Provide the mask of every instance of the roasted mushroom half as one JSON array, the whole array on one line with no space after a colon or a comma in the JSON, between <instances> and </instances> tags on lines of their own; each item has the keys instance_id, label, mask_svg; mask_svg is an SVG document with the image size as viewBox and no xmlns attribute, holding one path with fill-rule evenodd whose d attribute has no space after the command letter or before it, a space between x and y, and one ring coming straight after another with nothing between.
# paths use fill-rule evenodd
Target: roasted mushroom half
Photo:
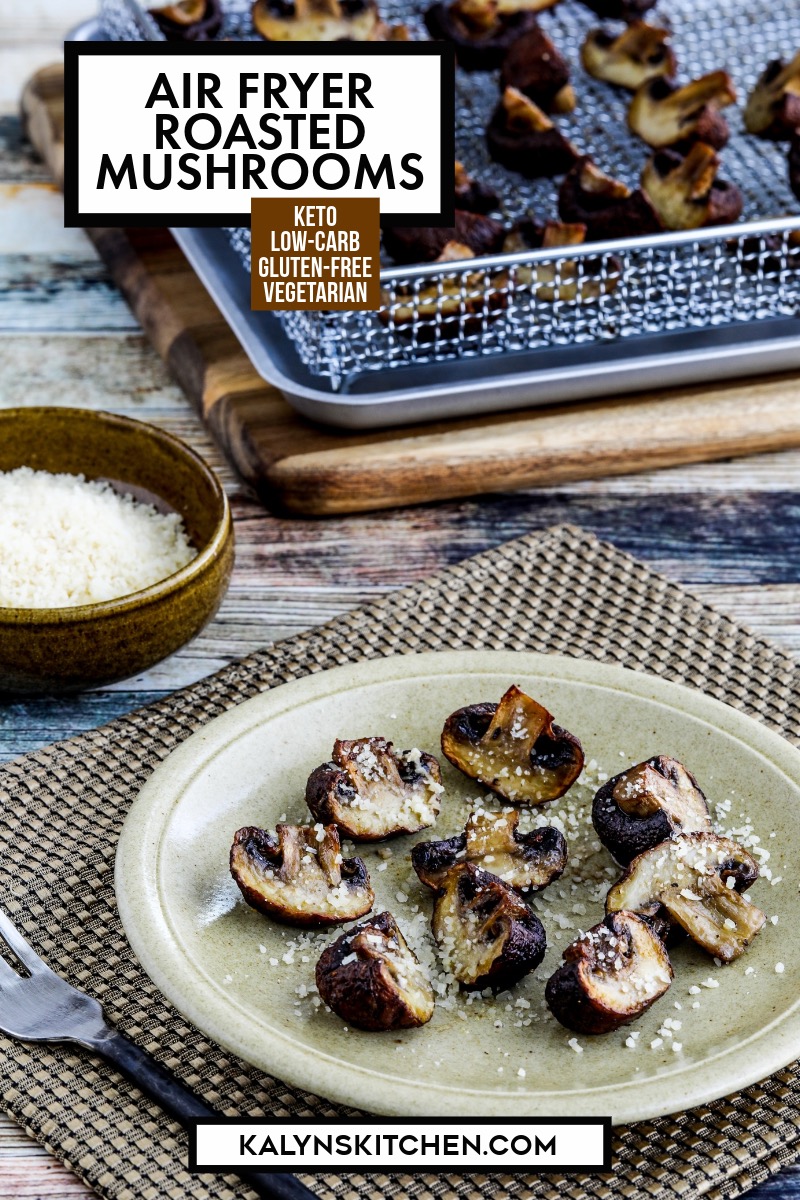
<instances>
[{"instance_id":1,"label":"roasted mushroom half","mask_svg":"<svg viewBox=\"0 0 800 1200\"><path fill-rule=\"evenodd\" d=\"M366 1031L387 1031L418 1027L430 1021L434 1010L434 993L426 971L406 942L391 912L383 912L365 920L341 935L324 950L316 966L316 983L319 996L335 1013L350 1025Z\"/></svg>"},{"instance_id":2,"label":"roasted mushroom half","mask_svg":"<svg viewBox=\"0 0 800 1200\"><path fill-rule=\"evenodd\" d=\"M669 41L670 36L667 30L636 20L617 36L603 29L593 29L587 35L581 49L582 65L589 75L599 80L633 91L650 79L661 76L672 77L678 64Z\"/></svg>"},{"instance_id":3,"label":"roasted mushroom half","mask_svg":"<svg viewBox=\"0 0 800 1200\"><path fill-rule=\"evenodd\" d=\"M267 41L367 41L384 40L387 31L381 20L375 0L255 0L252 13L254 28Z\"/></svg>"},{"instance_id":4,"label":"roasted mushroom half","mask_svg":"<svg viewBox=\"0 0 800 1200\"><path fill-rule=\"evenodd\" d=\"M795 196L800 200L800 129L793 134L790 146L788 158L788 169L790 186Z\"/></svg>"},{"instance_id":5,"label":"roasted mushroom half","mask_svg":"<svg viewBox=\"0 0 800 1200\"><path fill-rule=\"evenodd\" d=\"M319 928L354 920L370 911L375 898L365 865L360 858L342 859L338 830L334 825L298 826L278 823L276 837L267 831L256 827L244 827L235 834L230 854L230 871L244 898L253 908L285 924Z\"/></svg>"},{"instance_id":6,"label":"roasted mushroom half","mask_svg":"<svg viewBox=\"0 0 800 1200\"><path fill-rule=\"evenodd\" d=\"M509 48L519 36L536 25L535 10L548 7L556 0L545 0L537 5L536 0L527 5L514 3L509 0L455 0L451 3L434 3L425 13L425 23L433 39L453 42L459 66L467 70L490 70L499 66Z\"/></svg>"},{"instance_id":7,"label":"roasted mushroom half","mask_svg":"<svg viewBox=\"0 0 800 1200\"><path fill-rule=\"evenodd\" d=\"M536 805L552 801L563 795L575 781L582 770L584 757L580 742L575 736L555 724L552 715L542 706L515 686L511 686L498 703L474 704L456 711L447 718L441 737L442 750L449 761L464 773L514 804Z\"/></svg>"},{"instance_id":8,"label":"roasted mushroom half","mask_svg":"<svg viewBox=\"0 0 800 1200\"><path fill-rule=\"evenodd\" d=\"M620 864L627 865L637 856L678 832L690 833L711 831L712 827L706 798L693 775L678 760L659 754L628 769L604 783L593 798L592 822L600 840Z\"/></svg>"},{"instance_id":9,"label":"roasted mushroom half","mask_svg":"<svg viewBox=\"0 0 800 1200\"><path fill-rule=\"evenodd\" d=\"M736 101L736 92L730 77L725 71L717 71L679 87L673 82L662 77L651 79L638 88L631 102L628 117L630 129L655 149L671 147L685 148L692 142L703 142L717 150L726 146L730 133L728 124L720 110Z\"/></svg>"},{"instance_id":10,"label":"roasted mushroom half","mask_svg":"<svg viewBox=\"0 0 800 1200\"><path fill-rule=\"evenodd\" d=\"M603 173L588 157L584 157L566 174L559 191L559 212L564 222L581 223L586 227L586 240L594 241L649 235L662 230L661 222L647 197L641 189L632 190L626 184Z\"/></svg>"},{"instance_id":11,"label":"roasted mushroom half","mask_svg":"<svg viewBox=\"0 0 800 1200\"><path fill-rule=\"evenodd\" d=\"M529 178L551 177L563 174L570 169L578 156L574 147L555 126L553 122L536 104L514 87L506 87L487 127L487 146L493 159Z\"/></svg>"},{"instance_id":12,"label":"roasted mushroom half","mask_svg":"<svg viewBox=\"0 0 800 1200\"><path fill-rule=\"evenodd\" d=\"M221 0L179 0L175 3L148 10L167 41L206 41L215 37L221 28L222 20Z\"/></svg>"},{"instance_id":13,"label":"roasted mushroom half","mask_svg":"<svg viewBox=\"0 0 800 1200\"><path fill-rule=\"evenodd\" d=\"M546 950L546 936L542 924L517 893L493 874L481 869L471 862L461 862L445 873L439 885L431 925L445 968L466 989L482 990L488 986L498 990L510 987L541 962Z\"/></svg>"},{"instance_id":14,"label":"roasted mushroom half","mask_svg":"<svg viewBox=\"0 0 800 1200\"><path fill-rule=\"evenodd\" d=\"M420 286L412 282L398 284L382 290L382 307L378 314L380 322L402 337L420 344L458 340L481 335L491 323L497 320L508 304L508 277L504 272L491 273L480 270L452 273L426 281ZM470 247L456 241L447 242L436 262L445 263L464 263L476 257Z\"/></svg>"},{"instance_id":15,"label":"roasted mushroom half","mask_svg":"<svg viewBox=\"0 0 800 1200\"><path fill-rule=\"evenodd\" d=\"M506 231L502 222L478 212L457 209L455 213L455 224L451 227L386 227L383 232L383 242L386 252L399 264L406 264L437 261L449 243L455 243L468 247L475 256L495 253L501 248Z\"/></svg>"},{"instance_id":16,"label":"roasted mushroom half","mask_svg":"<svg viewBox=\"0 0 800 1200\"><path fill-rule=\"evenodd\" d=\"M539 892L562 875L567 861L567 844L564 835L557 828L546 826L522 834L518 831L519 817L518 812L494 812L479 810L470 814L464 833L445 840L419 843L413 847L411 854L412 864L421 881L434 890L438 888L445 872L460 861L468 861L496 876L508 885L523 891Z\"/></svg>"},{"instance_id":17,"label":"roasted mushroom half","mask_svg":"<svg viewBox=\"0 0 800 1200\"><path fill-rule=\"evenodd\" d=\"M456 210L478 214L487 214L499 208L500 204L500 197L494 188L469 175L462 163L456 161L454 172L454 185Z\"/></svg>"},{"instance_id":18,"label":"roasted mushroom half","mask_svg":"<svg viewBox=\"0 0 800 1200\"><path fill-rule=\"evenodd\" d=\"M572 112L576 104L575 92L570 83L570 72L568 63L551 40L537 25L516 39L509 49L503 61L500 84L502 89L513 87L521 92L547 112L560 113Z\"/></svg>"},{"instance_id":19,"label":"roasted mushroom half","mask_svg":"<svg viewBox=\"0 0 800 1200\"><path fill-rule=\"evenodd\" d=\"M743 207L743 197L738 187L729 181L716 179L720 161L715 151L705 143L696 143L684 157L672 150L660 151L649 160L642 173L642 187L665 228L672 230L692 229L735 222L740 217Z\"/></svg>"},{"instance_id":20,"label":"roasted mushroom half","mask_svg":"<svg viewBox=\"0 0 800 1200\"><path fill-rule=\"evenodd\" d=\"M382 736L347 741L336 740L331 759L314 770L306 783L306 801L312 815L320 822L331 822L354 841L370 842L404 833L413 833L434 824L440 808L440 796L444 789L441 783L441 771L436 758L417 749L398 751Z\"/></svg>"},{"instance_id":21,"label":"roasted mushroom half","mask_svg":"<svg viewBox=\"0 0 800 1200\"><path fill-rule=\"evenodd\" d=\"M622 20L629 23L641 17L655 5L656 0L582 0L583 4L601 18L611 20Z\"/></svg>"},{"instance_id":22,"label":"roasted mushroom half","mask_svg":"<svg viewBox=\"0 0 800 1200\"><path fill-rule=\"evenodd\" d=\"M608 1033L637 1019L668 990L674 975L664 944L644 920L633 912L619 911L607 915L603 921L576 939L563 953L564 962L549 979L545 991L546 1002L556 1019L567 1028L578 1033L592 1035Z\"/></svg>"},{"instance_id":23,"label":"roasted mushroom half","mask_svg":"<svg viewBox=\"0 0 800 1200\"><path fill-rule=\"evenodd\" d=\"M741 893L758 878L758 866L750 854L731 839L712 833L678 834L635 858L620 879L609 891L606 904L607 913L625 910L637 912L649 919L663 917L682 928L704 950L724 962L730 962L741 955L765 923L765 915Z\"/></svg>"},{"instance_id":24,"label":"roasted mushroom half","mask_svg":"<svg viewBox=\"0 0 800 1200\"><path fill-rule=\"evenodd\" d=\"M800 50L787 65L780 59L770 63L757 82L749 96L744 115L745 128L751 133L761 137L776 140L788 140L800 125Z\"/></svg>"},{"instance_id":25,"label":"roasted mushroom half","mask_svg":"<svg viewBox=\"0 0 800 1200\"><path fill-rule=\"evenodd\" d=\"M525 288L537 302L586 303L613 292L619 281L621 272L620 260L613 256L568 258L562 254L553 259L516 267L513 276L512 290ZM504 251L517 253L529 249L553 249L582 245L586 239L586 226L581 223L567 223L551 221L540 227L535 222L523 221L512 229L503 244Z\"/></svg>"}]
</instances>

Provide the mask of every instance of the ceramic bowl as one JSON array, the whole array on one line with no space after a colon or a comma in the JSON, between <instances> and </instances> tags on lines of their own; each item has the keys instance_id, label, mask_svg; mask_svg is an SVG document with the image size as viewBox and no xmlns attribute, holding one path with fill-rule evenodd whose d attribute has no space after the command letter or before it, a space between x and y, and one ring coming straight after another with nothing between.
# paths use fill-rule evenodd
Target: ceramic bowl
<instances>
[{"instance_id":1,"label":"ceramic bowl","mask_svg":"<svg viewBox=\"0 0 800 1200\"><path fill-rule=\"evenodd\" d=\"M228 502L218 479L201 458L178 439L151 425L109 413L52 407L0 410L0 472L24 466L56 473L82 474L88 479L102 479L164 511L180 512L190 539L199 552L190 564L150 587L107 602L56 609L0 608L0 692L6 696L44 694L89 689L138 674L177 650L197 634L215 614L226 591L234 561L234 537Z\"/></svg>"}]
</instances>

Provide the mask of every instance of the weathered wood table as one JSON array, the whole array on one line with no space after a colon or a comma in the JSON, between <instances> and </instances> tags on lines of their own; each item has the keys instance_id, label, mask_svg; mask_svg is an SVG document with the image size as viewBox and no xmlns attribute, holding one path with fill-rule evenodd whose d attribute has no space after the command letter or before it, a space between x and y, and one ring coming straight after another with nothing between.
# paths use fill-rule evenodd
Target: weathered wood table
<instances>
[{"instance_id":1,"label":"weathered wood table","mask_svg":"<svg viewBox=\"0 0 800 1200\"><path fill-rule=\"evenodd\" d=\"M236 520L238 555L232 586L219 616L191 646L140 678L86 696L11 704L0 708L0 758L8 758L97 725L206 674L272 639L282 638L504 540L562 520L580 524L638 556L756 630L800 652L800 451L551 489L483 496L468 501L327 521L288 521L266 514L225 465L190 406L144 338L82 232L63 228L61 198L21 137L16 108L23 83L37 67L58 58L62 31L94 12L93 0L4 0L0 7L0 403L4 405L62 404L102 408L147 419L185 438L217 468L227 487ZM0 1197L64 1198L89 1195L83 1185L35 1145L11 1122L0 1116ZM754 1199L800 1197L800 1169L786 1171L750 1194Z\"/></svg>"}]
</instances>

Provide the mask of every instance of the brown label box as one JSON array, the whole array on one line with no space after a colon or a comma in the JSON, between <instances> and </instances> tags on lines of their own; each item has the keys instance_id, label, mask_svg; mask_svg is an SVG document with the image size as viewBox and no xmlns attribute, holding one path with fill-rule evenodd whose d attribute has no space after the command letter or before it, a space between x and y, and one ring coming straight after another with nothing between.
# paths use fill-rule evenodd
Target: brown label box
<instances>
[{"instance_id":1,"label":"brown label box","mask_svg":"<svg viewBox=\"0 0 800 1200\"><path fill-rule=\"evenodd\" d=\"M379 309L380 305L380 200L374 197L337 199L316 198L253 198L251 210L251 309L263 311L300 310L354 311Z\"/></svg>"}]
</instances>

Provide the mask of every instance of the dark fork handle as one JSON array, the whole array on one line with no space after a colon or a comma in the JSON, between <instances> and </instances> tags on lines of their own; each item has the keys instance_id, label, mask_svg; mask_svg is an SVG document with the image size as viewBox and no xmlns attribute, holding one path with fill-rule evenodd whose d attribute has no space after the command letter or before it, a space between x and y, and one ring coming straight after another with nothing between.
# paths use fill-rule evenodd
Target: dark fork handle
<instances>
[{"instance_id":1,"label":"dark fork handle","mask_svg":"<svg viewBox=\"0 0 800 1200\"><path fill-rule=\"evenodd\" d=\"M109 1035L81 1043L111 1063L166 1112L185 1125L193 1118L218 1118L219 1114L186 1088L171 1074L146 1052L115 1030L110 1030ZM252 1191L266 1200L319 1200L312 1192L293 1175L288 1173L232 1172L238 1174Z\"/></svg>"}]
</instances>

